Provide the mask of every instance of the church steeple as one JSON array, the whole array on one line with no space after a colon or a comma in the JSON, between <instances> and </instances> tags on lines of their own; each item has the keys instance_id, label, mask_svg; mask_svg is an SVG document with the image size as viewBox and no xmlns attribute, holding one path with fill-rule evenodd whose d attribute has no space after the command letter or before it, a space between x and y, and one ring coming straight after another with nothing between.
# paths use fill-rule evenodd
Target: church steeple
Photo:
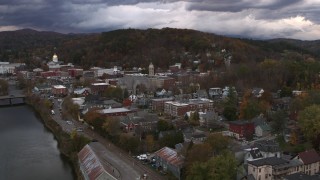
<instances>
[{"instance_id":1,"label":"church steeple","mask_svg":"<svg viewBox=\"0 0 320 180\"><path fill-rule=\"evenodd\" d=\"M152 61L149 66L149 76L154 76L154 67L152 63Z\"/></svg>"}]
</instances>

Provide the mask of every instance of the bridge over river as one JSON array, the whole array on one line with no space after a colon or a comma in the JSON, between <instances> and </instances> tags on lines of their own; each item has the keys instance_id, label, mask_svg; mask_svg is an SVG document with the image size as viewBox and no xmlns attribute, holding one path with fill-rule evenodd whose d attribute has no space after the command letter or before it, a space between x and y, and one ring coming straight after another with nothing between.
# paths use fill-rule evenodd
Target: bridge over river
<instances>
[{"instance_id":1,"label":"bridge over river","mask_svg":"<svg viewBox=\"0 0 320 180\"><path fill-rule=\"evenodd\" d=\"M25 104L25 98L26 96L24 95L22 90L17 90L15 86L16 85L9 82L9 94L5 96L0 96L0 106L5 106L16 105Z\"/></svg>"}]
</instances>

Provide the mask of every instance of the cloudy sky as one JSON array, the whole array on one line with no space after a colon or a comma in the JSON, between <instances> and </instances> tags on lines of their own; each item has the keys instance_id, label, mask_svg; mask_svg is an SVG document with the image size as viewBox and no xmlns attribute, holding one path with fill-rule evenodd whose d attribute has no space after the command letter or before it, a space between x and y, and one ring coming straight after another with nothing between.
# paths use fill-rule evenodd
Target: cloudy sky
<instances>
[{"instance_id":1,"label":"cloudy sky","mask_svg":"<svg viewBox=\"0 0 320 180\"><path fill-rule=\"evenodd\" d=\"M244 37L264 39L275 38L290 38L308 40L320 39L320 0L0 0L0 31L13 30L25 28L31 28L39 30L54 31L65 33L92 32L99 32L117 29L130 28L138 28L142 29L167 27L192 29L224 35L239 36Z\"/></svg>"}]
</instances>

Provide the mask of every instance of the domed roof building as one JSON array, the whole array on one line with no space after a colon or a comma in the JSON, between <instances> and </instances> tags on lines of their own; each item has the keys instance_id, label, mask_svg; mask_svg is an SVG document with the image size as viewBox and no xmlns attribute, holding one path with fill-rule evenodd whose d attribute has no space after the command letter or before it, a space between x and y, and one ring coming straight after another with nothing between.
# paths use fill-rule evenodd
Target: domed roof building
<instances>
[{"instance_id":1,"label":"domed roof building","mask_svg":"<svg viewBox=\"0 0 320 180\"><path fill-rule=\"evenodd\" d=\"M52 61L54 62L58 62L58 55L57 57L56 52L53 56Z\"/></svg>"}]
</instances>

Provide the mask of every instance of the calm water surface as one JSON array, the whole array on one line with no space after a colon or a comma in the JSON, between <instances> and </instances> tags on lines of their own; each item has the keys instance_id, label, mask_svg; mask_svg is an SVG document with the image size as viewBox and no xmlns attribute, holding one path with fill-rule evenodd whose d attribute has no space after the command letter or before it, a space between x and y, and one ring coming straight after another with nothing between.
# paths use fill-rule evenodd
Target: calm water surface
<instances>
[{"instance_id":1,"label":"calm water surface","mask_svg":"<svg viewBox=\"0 0 320 180\"><path fill-rule=\"evenodd\" d=\"M0 107L0 180L71 180L75 179L72 170L71 166L64 157L61 156L57 146L57 142L54 138L53 134L44 127L40 119L35 114L31 108L27 106L16 106L12 107Z\"/></svg>"}]
</instances>

